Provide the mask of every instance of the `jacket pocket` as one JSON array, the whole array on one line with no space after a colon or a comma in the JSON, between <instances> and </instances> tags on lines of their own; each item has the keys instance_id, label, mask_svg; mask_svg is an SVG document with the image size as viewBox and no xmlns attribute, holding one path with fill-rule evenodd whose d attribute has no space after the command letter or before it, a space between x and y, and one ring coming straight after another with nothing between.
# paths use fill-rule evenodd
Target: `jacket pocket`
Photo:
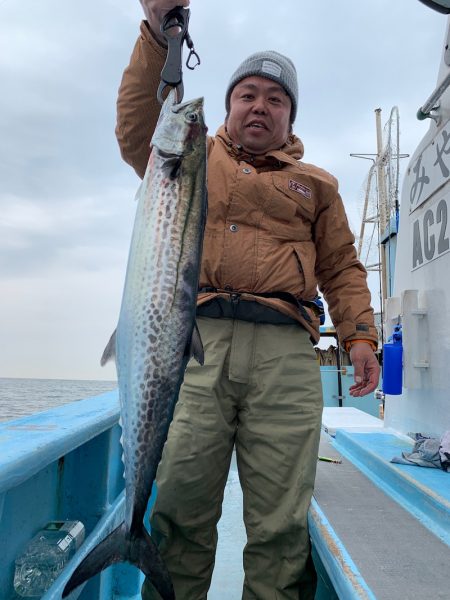
<instances>
[{"instance_id":1,"label":"jacket pocket","mask_svg":"<svg viewBox=\"0 0 450 600\"><path fill-rule=\"evenodd\" d=\"M276 173L272 173L270 185L268 187L267 194L270 199L264 207L264 215L261 224L261 229L267 232L279 240L286 242L294 242L307 241L312 239L312 232L314 217L314 204L313 200L304 198L288 187L290 172L283 175ZM303 207L302 205L303 200L307 201Z\"/></svg>"},{"instance_id":2,"label":"jacket pocket","mask_svg":"<svg viewBox=\"0 0 450 600\"><path fill-rule=\"evenodd\" d=\"M272 176L274 187L286 197L295 208L294 212L311 222L315 221L315 211L316 207L313 192L311 188L299 181L300 178L294 173L288 172L274 172Z\"/></svg>"},{"instance_id":3,"label":"jacket pocket","mask_svg":"<svg viewBox=\"0 0 450 600\"><path fill-rule=\"evenodd\" d=\"M317 293L317 281L315 275L316 249L313 242L292 243L292 247L297 260L298 269L304 281L304 289L302 293L302 299L307 300L313 299Z\"/></svg>"}]
</instances>

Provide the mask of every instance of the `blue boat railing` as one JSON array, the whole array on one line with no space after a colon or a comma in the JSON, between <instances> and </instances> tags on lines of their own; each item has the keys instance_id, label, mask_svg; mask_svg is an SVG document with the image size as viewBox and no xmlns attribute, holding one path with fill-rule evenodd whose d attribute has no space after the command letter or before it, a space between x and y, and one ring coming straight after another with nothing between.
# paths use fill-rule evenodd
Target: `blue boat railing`
<instances>
[{"instance_id":1,"label":"blue boat railing","mask_svg":"<svg viewBox=\"0 0 450 600\"><path fill-rule=\"evenodd\" d=\"M54 520L81 520L85 525L87 537L83 546L41 600L60 600L65 584L76 566L92 548L122 521L124 510L124 482L121 456L118 391L114 391L17 420L0 423L0 560L0 599L5 600L18 599L13 590L14 562L31 538L48 522ZM93 578L72 593L71 600L139 600L142 575L133 565L117 564ZM331 585L344 588L357 582L360 590L360 582L355 575L352 582L335 580L334 554L323 551L320 555L332 580ZM320 520L320 527L311 527L317 552L322 548L323 524ZM326 394L329 377L332 373L322 366L322 377ZM319 600L336 596L318 595ZM350 384L351 376L343 388Z\"/></svg>"},{"instance_id":2,"label":"blue boat railing","mask_svg":"<svg viewBox=\"0 0 450 600\"><path fill-rule=\"evenodd\" d=\"M88 539L45 596L45 600L60 598L62 590L74 567L100 539L104 538L123 518L124 504L123 489L124 485L121 455L118 393L114 391L17 420L0 423L0 562L0 598L7 600L17 598L13 589L14 561L37 531L50 521L70 519L83 521ZM71 597L86 600L140 598L141 573L131 565L115 565L74 592Z\"/></svg>"}]
</instances>

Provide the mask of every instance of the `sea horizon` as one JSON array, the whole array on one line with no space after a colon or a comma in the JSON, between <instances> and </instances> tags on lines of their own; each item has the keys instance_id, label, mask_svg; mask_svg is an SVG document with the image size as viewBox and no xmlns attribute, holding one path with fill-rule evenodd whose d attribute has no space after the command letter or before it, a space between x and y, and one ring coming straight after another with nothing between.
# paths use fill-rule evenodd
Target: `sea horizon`
<instances>
[{"instance_id":1,"label":"sea horizon","mask_svg":"<svg viewBox=\"0 0 450 600\"><path fill-rule=\"evenodd\" d=\"M27 416L66 404L102 394L117 389L118 385L117 380L75 379L41 378L31 377L2 377L0 379L0 421L7 421Z\"/></svg>"}]
</instances>

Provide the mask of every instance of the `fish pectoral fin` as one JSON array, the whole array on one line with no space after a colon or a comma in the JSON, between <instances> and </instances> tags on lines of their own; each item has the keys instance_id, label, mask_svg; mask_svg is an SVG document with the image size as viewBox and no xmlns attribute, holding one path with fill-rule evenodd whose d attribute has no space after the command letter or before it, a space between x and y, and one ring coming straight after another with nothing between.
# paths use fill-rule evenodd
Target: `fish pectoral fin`
<instances>
[{"instance_id":1,"label":"fish pectoral fin","mask_svg":"<svg viewBox=\"0 0 450 600\"><path fill-rule=\"evenodd\" d=\"M131 536L127 534L124 522L123 522L114 530L87 555L76 568L66 585L61 597L66 598L73 590L104 569L114 563L121 562L129 562L139 568L151 581L163 600L176 600L170 576L155 544L143 526Z\"/></svg>"},{"instance_id":2,"label":"fish pectoral fin","mask_svg":"<svg viewBox=\"0 0 450 600\"><path fill-rule=\"evenodd\" d=\"M195 322L188 350L188 355L195 358L199 364L203 366L204 362L204 350L203 345L198 327L196 322Z\"/></svg>"},{"instance_id":3,"label":"fish pectoral fin","mask_svg":"<svg viewBox=\"0 0 450 600\"><path fill-rule=\"evenodd\" d=\"M116 331L115 329L109 340L102 355L100 363L102 367L110 360L114 360L116 356Z\"/></svg>"},{"instance_id":4,"label":"fish pectoral fin","mask_svg":"<svg viewBox=\"0 0 450 600\"><path fill-rule=\"evenodd\" d=\"M177 179L178 175L179 175L182 163L182 159L178 157L178 158L174 160L171 166L170 177L172 180Z\"/></svg>"}]
</instances>

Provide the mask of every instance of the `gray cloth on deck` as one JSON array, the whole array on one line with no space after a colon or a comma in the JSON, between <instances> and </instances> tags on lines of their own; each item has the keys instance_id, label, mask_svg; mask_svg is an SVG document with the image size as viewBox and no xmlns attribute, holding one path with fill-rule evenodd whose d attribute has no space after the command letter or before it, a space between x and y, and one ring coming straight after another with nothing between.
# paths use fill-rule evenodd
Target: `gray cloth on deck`
<instances>
[{"instance_id":1,"label":"gray cloth on deck","mask_svg":"<svg viewBox=\"0 0 450 600\"><path fill-rule=\"evenodd\" d=\"M446 431L440 439L428 437L418 433L414 434L415 443L412 452L402 452L402 457L393 457L390 462L394 463L443 469L448 472L450 471L450 431Z\"/></svg>"},{"instance_id":2,"label":"gray cloth on deck","mask_svg":"<svg viewBox=\"0 0 450 600\"><path fill-rule=\"evenodd\" d=\"M448 472L450 472L450 430L445 432L441 438L441 442L439 450L440 457L442 468Z\"/></svg>"}]
</instances>

